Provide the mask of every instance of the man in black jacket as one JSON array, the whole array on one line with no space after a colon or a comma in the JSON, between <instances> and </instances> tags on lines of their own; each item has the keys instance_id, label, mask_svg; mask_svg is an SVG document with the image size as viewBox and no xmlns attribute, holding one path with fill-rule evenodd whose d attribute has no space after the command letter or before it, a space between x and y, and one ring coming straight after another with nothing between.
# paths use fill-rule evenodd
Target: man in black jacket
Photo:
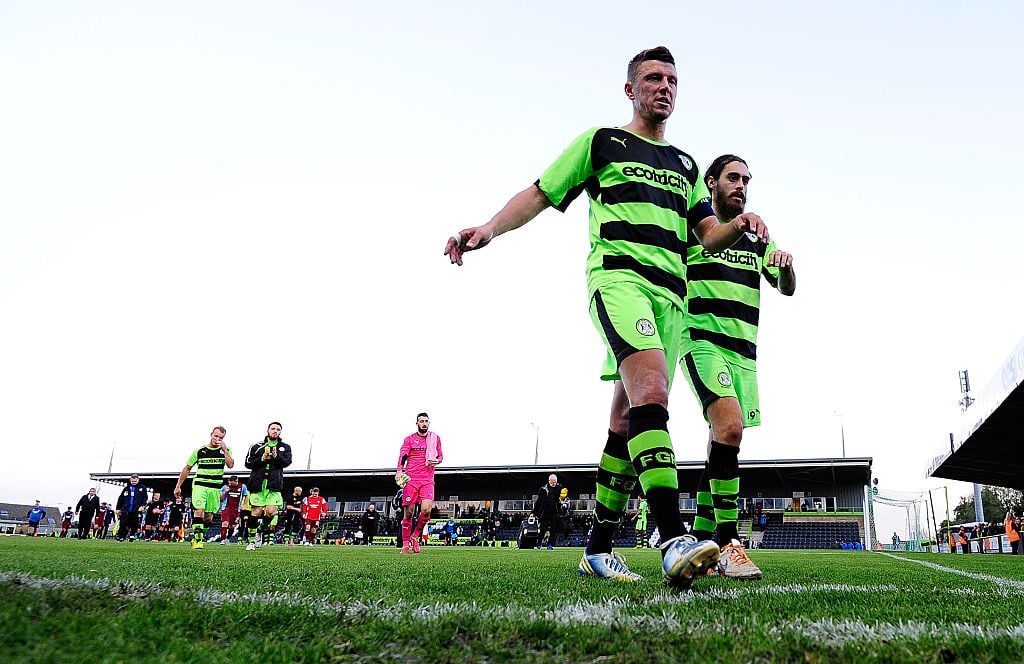
<instances>
[{"instance_id":1,"label":"man in black jacket","mask_svg":"<svg viewBox=\"0 0 1024 664\"><path fill-rule=\"evenodd\" d=\"M117 535L117 541L131 540L137 533L139 529L139 523L140 511L145 508L149 497L147 488L139 483L139 474L132 474L129 483L122 491L117 501L115 512L119 520Z\"/></svg>"},{"instance_id":2,"label":"man in black jacket","mask_svg":"<svg viewBox=\"0 0 1024 664\"><path fill-rule=\"evenodd\" d=\"M558 482L557 474L551 474L548 479L548 483L540 488L532 513L540 520L540 531L537 542L537 549L541 548L545 533L549 534L547 549L552 549L556 539L559 526L559 512L560 494L563 488Z\"/></svg>"},{"instance_id":3,"label":"man in black jacket","mask_svg":"<svg viewBox=\"0 0 1024 664\"><path fill-rule=\"evenodd\" d=\"M247 454L244 465L251 471L247 484L252 512L249 518L248 530L251 541L245 550L254 550L262 546L264 535L273 536L272 521L284 504L282 496L284 469L292 463L292 448L280 438L283 426L278 422L272 422L268 427L267 434L263 441L252 445Z\"/></svg>"},{"instance_id":4,"label":"man in black jacket","mask_svg":"<svg viewBox=\"0 0 1024 664\"><path fill-rule=\"evenodd\" d=\"M88 539L96 512L100 507L100 501L95 488L90 488L87 493L81 497L76 506L76 510L78 513L78 539Z\"/></svg>"},{"instance_id":5,"label":"man in black jacket","mask_svg":"<svg viewBox=\"0 0 1024 664\"><path fill-rule=\"evenodd\" d=\"M360 527L364 535L364 544L371 545L376 534L379 515L375 508L374 504L370 503L367 508L362 517Z\"/></svg>"}]
</instances>

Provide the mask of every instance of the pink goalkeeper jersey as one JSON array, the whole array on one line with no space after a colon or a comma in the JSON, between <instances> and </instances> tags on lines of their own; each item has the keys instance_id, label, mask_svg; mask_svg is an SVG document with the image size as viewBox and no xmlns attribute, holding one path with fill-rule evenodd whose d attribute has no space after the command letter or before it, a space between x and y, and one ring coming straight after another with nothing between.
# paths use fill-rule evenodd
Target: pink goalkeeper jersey
<instances>
[{"instance_id":1,"label":"pink goalkeeper jersey","mask_svg":"<svg viewBox=\"0 0 1024 664\"><path fill-rule=\"evenodd\" d=\"M434 476L434 466L428 466L426 462L428 458L436 458L438 463L444 460L441 445L441 439L434 433L428 431L425 437L417 433L411 434L404 439L400 452L397 469L402 470L402 459L408 455L408 461L405 471L410 477L412 482L432 481Z\"/></svg>"}]
</instances>

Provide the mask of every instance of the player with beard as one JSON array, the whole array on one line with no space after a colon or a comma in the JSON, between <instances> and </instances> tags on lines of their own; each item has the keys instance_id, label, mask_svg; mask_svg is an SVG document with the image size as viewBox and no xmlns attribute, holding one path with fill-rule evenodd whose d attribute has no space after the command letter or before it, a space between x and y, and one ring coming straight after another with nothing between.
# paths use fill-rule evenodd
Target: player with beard
<instances>
[{"instance_id":1,"label":"player with beard","mask_svg":"<svg viewBox=\"0 0 1024 664\"><path fill-rule=\"evenodd\" d=\"M401 448L395 477L396 483L403 485L402 502L404 510L404 517L402 521L402 554L420 553L420 537L424 527L429 520L434 498L434 468L443 461L441 441L437 434L429 430L430 419L427 413L422 412L417 415L416 423L417 431L404 439ZM420 508L420 515L413 527L413 517L417 504Z\"/></svg>"},{"instance_id":2,"label":"player with beard","mask_svg":"<svg viewBox=\"0 0 1024 664\"><path fill-rule=\"evenodd\" d=\"M280 438L283 427L276 421L269 424L264 440L251 446L246 457L245 465L251 472L247 485L249 490L249 500L252 511L249 518L248 531L252 541L247 545L246 550L254 550L261 547L265 537L272 537L274 518L283 507L284 503L281 493L284 485L284 469L292 464L292 448Z\"/></svg>"},{"instance_id":3,"label":"player with beard","mask_svg":"<svg viewBox=\"0 0 1024 664\"><path fill-rule=\"evenodd\" d=\"M727 251L711 253L692 241L687 250L688 290L686 322L682 340L681 368L701 406L710 428L706 467L698 488L694 534L698 539L710 537L715 529L722 554L716 573L735 579L760 579L763 573L746 554L737 530L739 483L738 455L744 428L760 425L759 397L756 375L756 348L762 279L785 296L794 295L796 282L792 254L779 250L774 241L745 235ZM717 217L725 224L743 214L751 176L746 161L735 155L725 154L712 161L705 176Z\"/></svg>"}]
</instances>

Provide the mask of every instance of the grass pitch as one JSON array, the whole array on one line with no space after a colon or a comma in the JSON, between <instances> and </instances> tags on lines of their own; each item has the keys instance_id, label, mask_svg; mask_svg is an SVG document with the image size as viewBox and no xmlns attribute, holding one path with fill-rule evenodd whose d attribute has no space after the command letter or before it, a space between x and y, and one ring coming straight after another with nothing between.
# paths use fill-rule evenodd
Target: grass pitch
<instances>
[{"instance_id":1,"label":"grass pitch","mask_svg":"<svg viewBox=\"0 0 1024 664\"><path fill-rule=\"evenodd\" d=\"M632 569L648 577L637 584L610 583L576 576L581 549L529 550L428 547L419 555L402 556L390 547L268 547L249 553L240 546L207 545L203 551L193 551L185 544L128 543L0 537L0 655L5 662L762 662L1024 662L1024 556L897 554L849 551L754 551L751 556L766 573L762 581L742 583L720 578L701 579L685 594L661 588L658 551L623 550Z\"/></svg>"}]
</instances>

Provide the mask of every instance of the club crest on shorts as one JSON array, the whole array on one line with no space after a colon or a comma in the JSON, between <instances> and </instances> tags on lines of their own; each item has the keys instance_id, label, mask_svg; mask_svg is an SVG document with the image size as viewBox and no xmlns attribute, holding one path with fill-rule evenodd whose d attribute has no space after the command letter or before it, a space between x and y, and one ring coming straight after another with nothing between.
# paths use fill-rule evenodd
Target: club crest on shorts
<instances>
[{"instance_id":1,"label":"club crest on shorts","mask_svg":"<svg viewBox=\"0 0 1024 664\"><path fill-rule=\"evenodd\" d=\"M718 373L718 381L722 386L726 387L730 387L732 384L731 378L728 373L724 372Z\"/></svg>"},{"instance_id":2,"label":"club crest on shorts","mask_svg":"<svg viewBox=\"0 0 1024 664\"><path fill-rule=\"evenodd\" d=\"M636 329L641 335L648 336L654 336L655 332L655 328L652 322L646 319L639 319L636 323Z\"/></svg>"}]
</instances>

